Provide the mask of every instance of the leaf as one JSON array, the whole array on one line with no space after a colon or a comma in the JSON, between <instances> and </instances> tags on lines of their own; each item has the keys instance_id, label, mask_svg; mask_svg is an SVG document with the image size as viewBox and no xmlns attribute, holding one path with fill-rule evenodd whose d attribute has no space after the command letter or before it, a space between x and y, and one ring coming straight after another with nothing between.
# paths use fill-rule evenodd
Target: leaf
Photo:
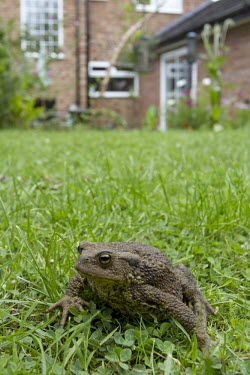
<instances>
[{"instance_id":1,"label":"leaf","mask_svg":"<svg viewBox=\"0 0 250 375\"><path fill-rule=\"evenodd\" d=\"M164 362L165 369L164 370L164 375L171 375L171 373L172 363L173 359L171 354L168 354L167 358Z\"/></svg>"},{"instance_id":2,"label":"leaf","mask_svg":"<svg viewBox=\"0 0 250 375\"><path fill-rule=\"evenodd\" d=\"M123 343L124 346L132 346L134 344L135 340L134 330L127 330L125 333L125 339Z\"/></svg>"},{"instance_id":3,"label":"leaf","mask_svg":"<svg viewBox=\"0 0 250 375\"><path fill-rule=\"evenodd\" d=\"M169 341L164 341L164 342L159 339L155 339L156 345L160 350L162 353L167 354L171 354L173 352L174 348L175 347L173 343Z\"/></svg>"},{"instance_id":4,"label":"leaf","mask_svg":"<svg viewBox=\"0 0 250 375\"><path fill-rule=\"evenodd\" d=\"M122 362L126 362L130 360L132 355L132 353L131 349L127 348L126 348L122 350L120 354L120 359Z\"/></svg>"},{"instance_id":5,"label":"leaf","mask_svg":"<svg viewBox=\"0 0 250 375\"><path fill-rule=\"evenodd\" d=\"M249 282L250 278L250 268L245 269L247 270L242 270L241 273Z\"/></svg>"},{"instance_id":6,"label":"leaf","mask_svg":"<svg viewBox=\"0 0 250 375\"><path fill-rule=\"evenodd\" d=\"M109 352L111 353L105 355L105 358L111 362L119 362L119 359L117 354L113 352Z\"/></svg>"},{"instance_id":7,"label":"leaf","mask_svg":"<svg viewBox=\"0 0 250 375\"><path fill-rule=\"evenodd\" d=\"M120 333L118 332L117 331L114 335L114 337L113 337L116 344L121 345L125 344L124 343L124 339Z\"/></svg>"},{"instance_id":8,"label":"leaf","mask_svg":"<svg viewBox=\"0 0 250 375\"><path fill-rule=\"evenodd\" d=\"M128 370L129 368L129 367L126 363L120 362L119 361L119 366L125 370Z\"/></svg>"}]
</instances>

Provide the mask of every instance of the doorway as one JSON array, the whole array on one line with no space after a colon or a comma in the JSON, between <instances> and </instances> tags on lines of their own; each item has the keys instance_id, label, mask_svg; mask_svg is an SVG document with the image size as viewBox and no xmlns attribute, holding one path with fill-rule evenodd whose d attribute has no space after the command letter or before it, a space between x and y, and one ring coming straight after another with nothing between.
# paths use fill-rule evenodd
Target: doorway
<instances>
[{"instance_id":1,"label":"doorway","mask_svg":"<svg viewBox=\"0 0 250 375\"><path fill-rule=\"evenodd\" d=\"M159 129L162 131L166 131L168 127L167 122L168 112L173 105L183 96L187 95L189 88L189 67L187 59L187 49L188 48L184 47L162 54L160 58L160 120ZM195 100L197 81L197 63L192 64L191 79L191 87L190 94L192 99Z\"/></svg>"}]
</instances>

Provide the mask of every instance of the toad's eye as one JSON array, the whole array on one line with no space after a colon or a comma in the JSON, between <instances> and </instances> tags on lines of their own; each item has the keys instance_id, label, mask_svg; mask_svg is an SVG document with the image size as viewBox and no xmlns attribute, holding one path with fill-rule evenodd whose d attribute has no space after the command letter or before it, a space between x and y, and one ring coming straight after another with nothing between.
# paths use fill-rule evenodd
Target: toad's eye
<instances>
[{"instance_id":1,"label":"toad's eye","mask_svg":"<svg viewBox=\"0 0 250 375\"><path fill-rule=\"evenodd\" d=\"M103 265L108 265L111 261L111 255L107 253L101 253L98 258L100 264Z\"/></svg>"}]
</instances>

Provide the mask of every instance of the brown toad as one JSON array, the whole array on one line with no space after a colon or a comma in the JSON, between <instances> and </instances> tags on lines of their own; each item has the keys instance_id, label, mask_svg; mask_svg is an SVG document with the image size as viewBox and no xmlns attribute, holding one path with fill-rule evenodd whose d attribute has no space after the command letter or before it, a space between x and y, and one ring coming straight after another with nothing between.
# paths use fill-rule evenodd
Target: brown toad
<instances>
[{"instance_id":1,"label":"brown toad","mask_svg":"<svg viewBox=\"0 0 250 375\"><path fill-rule=\"evenodd\" d=\"M78 248L80 255L75 265L78 274L73 277L68 286L64 297L59 301L50 307L47 311L51 311L58 307L63 309L61 325L65 324L70 307L77 307L81 312L87 303L78 295L88 284L96 295L115 309L128 316L135 317L139 315L144 316L156 315L159 320L166 320L169 314L179 321L189 334L196 333L199 347L202 348L211 341L206 332L207 314L216 314L199 289L190 271L183 265L173 266L167 257L156 248L148 245L133 242L95 243L81 242Z\"/></svg>"}]
</instances>

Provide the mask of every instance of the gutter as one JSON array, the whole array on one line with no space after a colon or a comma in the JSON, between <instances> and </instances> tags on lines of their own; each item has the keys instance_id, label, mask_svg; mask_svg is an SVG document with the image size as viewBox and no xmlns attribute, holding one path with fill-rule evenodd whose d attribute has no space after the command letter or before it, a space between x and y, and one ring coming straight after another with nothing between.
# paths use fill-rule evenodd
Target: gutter
<instances>
[{"instance_id":1,"label":"gutter","mask_svg":"<svg viewBox=\"0 0 250 375\"><path fill-rule=\"evenodd\" d=\"M186 37L187 32L194 31L198 33L203 29L204 24L208 23L213 24L217 22L220 22L228 18L232 18L237 23L242 21L242 20L250 17L250 0L221 0L217 2L213 2L210 0L177 19L175 21L158 31L155 35L159 41L158 45L160 49L168 44L177 42Z\"/></svg>"}]
</instances>

